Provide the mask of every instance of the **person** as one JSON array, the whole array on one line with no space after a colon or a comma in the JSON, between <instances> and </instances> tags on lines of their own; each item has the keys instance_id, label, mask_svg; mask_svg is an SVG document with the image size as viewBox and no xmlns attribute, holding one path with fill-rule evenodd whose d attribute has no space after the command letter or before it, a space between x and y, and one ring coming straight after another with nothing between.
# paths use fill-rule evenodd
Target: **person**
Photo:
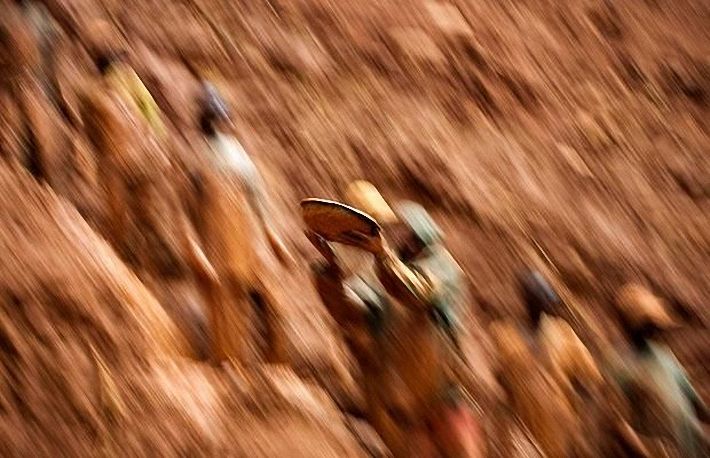
<instances>
[{"instance_id":1,"label":"person","mask_svg":"<svg viewBox=\"0 0 710 458\"><path fill-rule=\"evenodd\" d=\"M128 62L128 53L122 40L107 21L97 20L90 25L87 32L89 52L104 82L118 94L128 106L142 117L158 138L165 139L167 134L161 111L151 94L135 71Z\"/></svg>"},{"instance_id":2,"label":"person","mask_svg":"<svg viewBox=\"0 0 710 458\"><path fill-rule=\"evenodd\" d=\"M532 456L567 457L570 450L572 435L567 428L575 424L573 411L562 389L539 362L538 355L531 350L529 344L515 327L506 324L494 323L491 330L496 346L499 367L499 382L505 394L499 406L496 416L502 423L499 429L502 438L501 445L505 451L504 456L514 456L521 452L520 448L534 451ZM512 449L518 449L519 453L514 453Z\"/></svg>"},{"instance_id":3,"label":"person","mask_svg":"<svg viewBox=\"0 0 710 458\"><path fill-rule=\"evenodd\" d=\"M229 121L229 110L219 91L210 82L203 85L206 109L200 122L201 129L207 140L211 154L210 159L214 165L226 169L240 179L244 186L249 209L256 219L273 253L284 266L289 267L294 263L293 257L281 239L277 234L268 208L268 201L263 180L254 162L239 142L232 136L219 129L220 124L223 128Z\"/></svg>"},{"instance_id":4,"label":"person","mask_svg":"<svg viewBox=\"0 0 710 458\"><path fill-rule=\"evenodd\" d=\"M19 6L11 3L5 4L0 3L3 13L0 19L0 64L4 70L0 76L0 82L4 88L18 85L21 79L34 73L40 64L41 57L39 48L32 34L32 28L23 16Z\"/></svg>"},{"instance_id":5,"label":"person","mask_svg":"<svg viewBox=\"0 0 710 458\"><path fill-rule=\"evenodd\" d=\"M629 408L629 414L620 419L619 428L630 444L634 444L638 455L650 456L649 449L653 449L653 442L668 441L673 444L679 456L694 458L708 455L708 443L701 422L708 423L708 410L691 383L684 369L669 349L657 340L661 333L677 325L661 300L642 285L632 283L624 285L617 293L616 303L623 330L631 345L630 351L622 354L621 360L614 371L614 377Z\"/></svg>"},{"instance_id":6,"label":"person","mask_svg":"<svg viewBox=\"0 0 710 458\"><path fill-rule=\"evenodd\" d=\"M476 388L476 394L483 395L481 387L470 380L470 369L460 347L458 313L457 307L461 305L463 294L463 271L445 247L442 232L426 210L419 204L412 202L401 202L395 211L403 227L393 230L403 236L395 252L387 248L374 252L377 276L387 292L401 307L399 316L394 319L391 338L385 340L384 354L387 361L383 399L389 417L384 421L404 419L406 424L420 416L424 417L432 441L442 456L482 456L484 452L484 437L474 413L471 396L464 388ZM411 352L411 348L418 348L420 352Z\"/></svg>"},{"instance_id":7,"label":"person","mask_svg":"<svg viewBox=\"0 0 710 458\"><path fill-rule=\"evenodd\" d=\"M591 354L565 319L561 317L561 312L564 306L560 298L548 282L539 272L529 271L522 274L519 281L521 292L526 308L532 332L537 338L545 352L545 356L550 370L557 381L567 392L570 399L577 395L579 390L592 391L602 383L602 375Z\"/></svg>"},{"instance_id":8,"label":"person","mask_svg":"<svg viewBox=\"0 0 710 458\"><path fill-rule=\"evenodd\" d=\"M384 319L391 305L386 293L375 277L374 272L368 264L370 258L360 250L344 250L340 246L336 248L319 235L307 230L306 236L324 258L311 264L311 273L314 285L327 311L338 326L342 338L358 365L360 387L365 405L365 412L370 421L369 412L373 412L378 388L377 375L381 366L380 349L380 340L383 335ZM363 188L350 184L346 193L349 202L352 197L355 203L372 215L382 216L375 207L383 204L394 219L394 213L371 184L367 183L367 193L370 198L365 205L361 200ZM355 257L358 262L351 262L347 257Z\"/></svg>"},{"instance_id":9,"label":"person","mask_svg":"<svg viewBox=\"0 0 710 458\"><path fill-rule=\"evenodd\" d=\"M423 207L411 202L399 204L396 214L401 228L402 242L396 251L388 246L386 241L374 242L368 250L374 255L374 270L377 283L366 284L345 275L324 241L310 233L309 237L326 259L326 268L315 271L317 288L325 304L340 326L365 373L368 418L394 456L481 456L483 440L466 397L459 395L462 385L454 368L457 359L455 305L461 291L462 271L443 245L440 230ZM381 196L369 186L359 186L367 191L358 195L360 209L371 215L391 214Z\"/></svg>"},{"instance_id":10,"label":"person","mask_svg":"<svg viewBox=\"0 0 710 458\"><path fill-rule=\"evenodd\" d=\"M377 389L377 375L381 365L379 352L385 316L391 305L381 286L367 277L351 271L343 264L327 241L313 232L306 231L306 235L324 259L311 264L311 273L315 287L327 311L338 326L341 335L347 347L357 363L360 377L360 385L364 400L366 413L374 409L372 405Z\"/></svg>"},{"instance_id":11,"label":"person","mask_svg":"<svg viewBox=\"0 0 710 458\"><path fill-rule=\"evenodd\" d=\"M41 59L38 63L36 73L46 97L56 104L57 99L59 98L57 94L58 90L54 80L55 63L56 55L55 51L57 41L59 41L59 31L57 27L45 5L35 0L21 0L17 3L21 8L33 33ZM56 108L60 108L57 103Z\"/></svg>"},{"instance_id":12,"label":"person","mask_svg":"<svg viewBox=\"0 0 710 458\"><path fill-rule=\"evenodd\" d=\"M600 386L602 377L591 355L570 326L560 315L562 301L540 272L528 271L520 275L518 281L527 316L527 325L518 326L508 322L494 324L492 330L499 354L499 378L504 389L512 416L520 420L534 447L538 448L544 455L552 457L566 457L572 453L579 430L578 418L583 412L575 411L577 390L584 387L590 390Z\"/></svg>"},{"instance_id":13,"label":"person","mask_svg":"<svg viewBox=\"0 0 710 458\"><path fill-rule=\"evenodd\" d=\"M196 220L203 223L198 227L208 258L215 267L220 282L216 287L210 286L206 291L210 307L210 320L213 340L212 357L215 363L230 359L245 363L259 359L261 352L268 362L276 363L285 359L284 336L276 303L265 281L278 275L277 266L290 267L294 260L274 230L267 208L266 198L260 174L251 159L236 139L222 130L229 122L229 110L221 95L212 84L205 83L201 103L203 108L199 124L207 144L204 171L198 178L201 190L197 200ZM255 329L262 329L262 336L256 335Z\"/></svg>"},{"instance_id":14,"label":"person","mask_svg":"<svg viewBox=\"0 0 710 458\"><path fill-rule=\"evenodd\" d=\"M136 134L136 123L130 112L124 109L123 100L101 86L91 88L81 96L81 110L89 140L97 152L101 186L105 189L106 211L102 231L119 254L153 290L168 313L192 343L196 358L204 359L208 350L205 313L199 299L182 285L195 279L199 282L211 284L216 281L216 273L201 248L194 228L187 219L187 215L171 180L175 172L160 144ZM178 283L183 294L174 294Z\"/></svg>"}]
</instances>

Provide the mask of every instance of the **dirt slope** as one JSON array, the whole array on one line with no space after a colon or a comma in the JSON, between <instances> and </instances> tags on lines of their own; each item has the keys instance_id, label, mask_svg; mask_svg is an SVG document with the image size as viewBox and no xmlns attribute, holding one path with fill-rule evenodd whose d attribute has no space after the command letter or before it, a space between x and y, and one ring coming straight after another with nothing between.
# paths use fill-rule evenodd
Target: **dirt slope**
<instances>
[{"instance_id":1,"label":"dirt slope","mask_svg":"<svg viewBox=\"0 0 710 458\"><path fill-rule=\"evenodd\" d=\"M571 306L570 316L577 331L596 352L617 337L608 301L614 288L629 278L647 282L668 299L688 324L669 339L707 399L710 395L708 312L710 269L709 195L710 3L700 0L651 0L643 2L590 0L550 1L403 1L271 0L267 2L205 0L124 2L51 0L54 10L65 12L65 28L99 16L114 21L133 48L131 58L170 120L176 142L175 153L186 164L200 159L194 123L196 75L212 77L232 100L237 134L264 172L280 227L305 266L313 254L301 235L296 203L307 196L339 197L350 180L361 177L375 182L391 200L407 198L424 202L447 232L449 247L467 272L472 292L470 328L485 341L485 325L492 319L522 311L513 287L514 272L526 265L535 265L551 277ZM344 392L342 367L347 365L304 273L291 275L280 292L286 300L296 371L327 383L331 392ZM70 105L85 80L95 78L86 65L86 57L67 29L57 56L61 93ZM55 267L44 268L28 247L20 270L7 263L8 276L20 285L31 280L33 295L40 279L56 277ZM85 155L81 125L71 125L71 109L62 123L75 148L64 159L81 171ZM74 202L89 220L97 213L89 197L77 198L81 179L54 189ZM65 240L75 222L46 235L47 255L52 257L51 236ZM3 93L5 124L17 125L14 106ZM17 185L9 175L2 180L18 196L29 186L25 177ZM34 216L43 202L12 210ZM211 378L209 374L189 368L184 377ZM127 337L106 332L118 349ZM17 141L17 136L3 135L3 146ZM161 319L150 314L131 323ZM221 440L201 438L214 447Z\"/></svg>"}]
</instances>

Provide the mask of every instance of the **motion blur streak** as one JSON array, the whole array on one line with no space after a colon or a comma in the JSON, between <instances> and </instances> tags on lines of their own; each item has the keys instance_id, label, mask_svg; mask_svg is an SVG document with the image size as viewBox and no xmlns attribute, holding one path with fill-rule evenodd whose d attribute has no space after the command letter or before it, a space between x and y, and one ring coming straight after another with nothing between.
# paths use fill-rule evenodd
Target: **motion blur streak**
<instances>
[{"instance_id":1,"label":"motion blur streak","mask_svg":"<svg viewBox=\"0 0 710 458\"><path fill-rule=\"evenodd\" d=\"M709 344L710 216L710 2L703 0L357 0L144 0L0 0L0 442L3 456L494 457L708 457Z\"/></svg>"}]
</instances>

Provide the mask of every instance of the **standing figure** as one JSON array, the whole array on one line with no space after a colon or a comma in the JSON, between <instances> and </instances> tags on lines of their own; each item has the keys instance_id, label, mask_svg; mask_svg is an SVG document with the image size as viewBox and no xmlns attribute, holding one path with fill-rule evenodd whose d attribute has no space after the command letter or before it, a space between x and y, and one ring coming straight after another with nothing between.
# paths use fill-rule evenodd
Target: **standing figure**
<instances>
[{"instance_id":1,"label":"standing figure","mask_svg":"<svg viewBox=\"0 0 710 458\"><path fill-rule=\"evenodd\" d=\"M202 237L207 257L215 267L220 285L207 289L212 336L212 357L216 363L231 358L243 363L259 359L259 353L263 353L268 362L282 362L285 358L284 335L275 301L265 284L264 278L275 275L280 259L285 265L291 262L290 254L273 230L266 207L266 198L260 175L251 159L236 139L220 129L230 120L226 104L213 86L206 84L204 93L203 108L200 124L208 145L205 172L200 179L201 193L196 211L197 218L202 224L198 229Z\"/></svg>"},{"instance_id":2,"label":"standing figure","mask_svg":"<svg viewBox=\"0 0 710 458\"><path fill-rule=\"evenodd\" d=\"M395 450L407 450L410 433L414 438L425 437L429 440L418 443L429 444L441 455L448 457L466 457L483 456L484 435L463 392L468 368L461 367L466 358L460 351L458 339L457 306L461 306L463 272L443 244L443 238L440 230L427 211L420 204L405 202L397 205L396 214L402 225L399 229L392 228L403 237L395 252L386 247L375 251L375 267L378 279L397 305L391 313L382 349L385 366L380 376L380 400L375 422L383 424L382 430L395 430ZM409 449L406 454L415 453L415 449Z\"/></svg>"},{"instance_id":3,"label":"standing figure","mask_svg":"<svg viewBox=\"0 0 710 458\"><path fill-rule=\"evenodd\" d=\"M46 97L55 103L59 97L54 76L56 68L55 64L57 45L60 40L60 32L50 13L45 6L40 1L32 0L20 0L18 3L22 8L24 14L31 27L34 37L41 59L38 63L36 75L39 80L40 85L44 92ZM57 104L55 108L60 108Z\"/></svg>"},{"instance_id":4,"label":"standing figure","mask_svg":"<svg viewBox=\"0 0 710 458\"><path fill-rule=\"evenodd\" d=\"M360 373L360 383L366 404L366 411L371 411L370 405L378 388L377 383L377 375L381 366L380 344L385 317L391 305L389 299L380 284L372 282L370 278L360 276L357 272L348 272L336 256L335 252L325 239L312 232L306 232L307 237L323 256L324 260L316 263L311 267L316 289L327 310L338 326L344 341L357 362Z\"/></svg>"},{"instance_id":5,"label":"standing figure","mask_svg":"<svg viewBox=\"0 0 710 458\"><path fill-rule=\"evenodd\" d=\"M527 312L528 324L522 327L509 323L495 323L492 330L498 348L499 378L507 397L507 405L513 414L509 420L514 423L518 422L532 444L544 456L564 458L573 453L574 441L579 434L578 412L575 412L577 389L581 387L594 388L601 383L601 375L591 355L566 321L558 316L562 305L561 300L543 277L537 272L527 272L520 277L520 288ZM509 437L506 445L510 446L513 439Z\"/></svg>"},{"instance_id":6,"label":"standing figure","mask_svg":"<svg viewBox=\"0 0 710 458\"><path fill-rule=\"evenodd\" d=\"M0 74L0 79L3 89L16 89L20 82L27 77L35 73L40 64L41 58L40 51L34 38L31 26L23 16L20 8L11 1L0 1L0 8L3 13L0 17L0 66L3 70Z\"/></svg>"},{"instance_id":7,"label":"standing figure","mask_svg":"<svg viewBox=\"0 0 710 458\"><path fill-rule=\"evenodd\" d=\"M194 294L169 294L177 283L190 283L195 276L203 283L215 282L215 273L198 244L196 235L171 181L175 171L160 144L149 136L138 135L142 126L133 111L127 108L122 98L105 85L98 85L82 96L82 115L89 140L97 153L101 184L106 198L106 212L102 231L120 255L152 289L166 310L191 341L197 357L203 358L207 352L205 314Z\"/></svg>"},{"instance_id":8,"label":"standing figure","mask_svg":"<svg viewBox=\"0 0 710 458\"><path fill-rule=\"evenodd\" d=\"M591 391L600 385L602 381L602 376L592 356L565 319L560 316L562 309L564 305L558 295L540 273L532 271L524 273L520 279L521 294L525 303L532 331L544 351L543 357L550 371L557 381L564 389L569 399L573 400L580 390Z\"/></svg>"},{"instance_id":9,"label":"standing figure","mask_svg":"<svg viewBox=\"0 0 710 458\"><path fill-rule=\"evenodd\" d=\"M33 133L28 119L27 107L33 79L41 58L30 27L15 4L8 1L0 3L0 84L0 155L2 160L15 167L29 170L37 176L42 168L43 160L33 150Z\"/></svg>"},{"instance_id":10,"label":"standing figure","mask_svg":"<svg viewBox=\"0 0 710 458\"><path fill-rule=\"evenodd\" d=\"M631 344L631 350L621 358L621 363L615 373L615 378L629 407L628 421L620 426L627 436L635 434L641 437L641 444L648 441L668 441L673 445L678 456L691 458L708 456L710 449L701 422L709 422L708 410L691 384L685 371L671 351L656 339L661 332L675 326L674 320L666 310L662 301L647 289L637 284L627 284L619 291L616 301L624 331ZM651 456L646 447L636 447L639 455ZM631 444L640 442L632 439Z\"/></svg>"},{"instance_id":11,"label":"standing figure","mask_svg":"<svg viewBox=\"0 0 710 458\"><path fill-rule=\"evenodd\" d=\"M72 113L62 96L58 76L60 58L67 43L58 26L40 0L18 0L23 24L18 23L14 34L22 33L25 28L38 55L33 64L24 58L25 72L17 82L16 101L24 119L24 128L15 128L16 133L24 137L24 165L36 178L49 184L55 192L70 200L87 219L91 220L95 205L93 180L95 173L90 155L64 121L76 126L76 112ZM8 5L6 11L11 18L16 5ZM20 65L23 60L17 59L14 65ZM12 109L3 108L10 113Z\"/></svg>"},{"instance_id":12,"label":"standing figure","mask_svg":"<svg viewBox=\"0 0 710 458\"><path fill-rule=\"evenodd\" d=\"M374 255L374 278L360 276L358 272L344 272L328 243L313 233L308 237L327 261L314 270L317 288L327 308L340 327L347 343L360 365L367 404L368 418L394 456L428 456L465 457L482 456L482 437L470 408L462 395L462 385L453 367L457 364L456 331L454 307L461 289L462 274L458 265L443 246L438 228L425 210L416 203L404 203L398 209L397 217L388 224L393 230L398 224L403 241L397 253L389 248L383 239L373 240L367 249ZM348 199L370 215L395 215L372 185L351 187Z\"/></svg>"},{"instance_id":13,"label":"standing figure","mask_svg":"<svg viewBox=\"0 0 710 458\"><path fill-rule=\"evenodd\" d=\"M365 403L365 411L366 415L373 411L378 389L378 376L382 363L380 349L386 317L391 307L391 303L384 289L375 276L369 253L355 248L343 250L343 246L335 247L319 235L309 230L305 234L324 259L315 263L311 267L312 277L317 291L328 312L338 326L341 336L357 363L359 371L358 381ZM360 181L351 184L346 193L348 203L359 208L364 209L382 225L397 222L396 216L373 185Z\"/></svg>"},{"instance_id":14,"label":"standing figure","mask_svg":"<svg viewBox=\"0 0 710 458\"><path fill-rule=\"evenodd\" d=\"M144 120L158 138L164 139L167 133L160 109L152 96L128 61L128 53L122 39L109 23L98 19L89 28L88 32L89 52L104 82L121 97L124 103Z\"/></svg>"}]
</instances>

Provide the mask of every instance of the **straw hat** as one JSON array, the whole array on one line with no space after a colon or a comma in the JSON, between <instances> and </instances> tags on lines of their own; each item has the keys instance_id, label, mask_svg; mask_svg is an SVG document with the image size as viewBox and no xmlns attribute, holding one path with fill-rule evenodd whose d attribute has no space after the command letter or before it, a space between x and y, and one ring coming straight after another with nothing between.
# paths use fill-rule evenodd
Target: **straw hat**
<instances>
[{"instance_id":1,"label":"straw hat","mask_svg":"<svg viewBox=\"0 0 710 458\"><path fill-rule=\"evenodd\" d=\"M620 312L629 325L636 327L640 327L646 324L653 324L661 328L668 328L675 327L677 323L666 309L663 301L646 288L638 284L630 283L622 287L617 294L616 299L616 304Z\"/></svg>"},{"instance_id":2,"label":"straw hat","mask_svg":"<svg viewBox=\"0 0 710 458\"><path fill-rule=\"evenodd\" d=\"M380 224L388 224L396 222L397 218L394 212L374 185L367 181L360 180L350 183L346 191L345 197L348 204L370 215Z\"/></svg>"}]
</instances>

